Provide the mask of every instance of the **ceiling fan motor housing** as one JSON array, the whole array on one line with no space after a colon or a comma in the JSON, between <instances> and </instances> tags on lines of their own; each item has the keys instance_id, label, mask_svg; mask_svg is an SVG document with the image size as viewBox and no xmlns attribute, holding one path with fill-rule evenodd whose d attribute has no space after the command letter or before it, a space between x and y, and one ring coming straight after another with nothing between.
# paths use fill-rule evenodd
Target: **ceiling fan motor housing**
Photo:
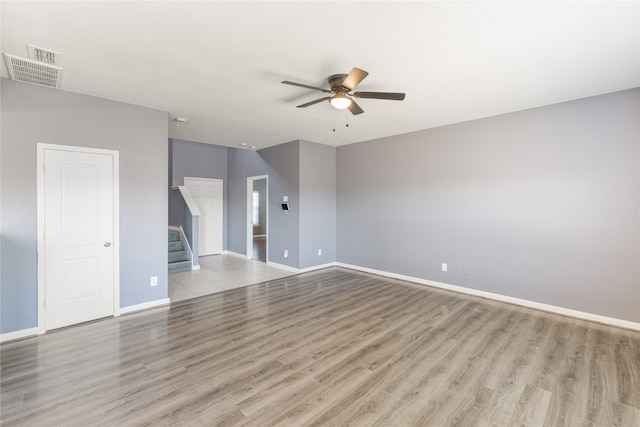
<instances>
[{"instance_id":1,"label":"ceiling fan motor housing","mask_svg":"<svg viewBox=\"0 0 640 427\"><path fill-rule=\"evenodd\" d=\"M332 92L348 92L348 89L342 86L343 81L347 78L347 74L333 74L335 75L331 75L328 79L328 82Z\"/></svg>"}]
</instances>

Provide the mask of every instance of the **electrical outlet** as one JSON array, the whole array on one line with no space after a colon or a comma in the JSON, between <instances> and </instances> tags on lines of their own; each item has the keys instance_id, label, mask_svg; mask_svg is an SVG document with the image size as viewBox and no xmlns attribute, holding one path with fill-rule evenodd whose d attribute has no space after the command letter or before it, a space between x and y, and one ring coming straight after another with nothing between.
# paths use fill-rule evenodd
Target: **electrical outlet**
<instances>
[{"instance_id":1,"label":"electrical outlet","mask_svg":"<svg viewBox=\"0 0 640 427\"><path fill-rule=\"evenodd\" d=\"M283 258L288 258L288 250L285 249L284 252L283 256L285 257Z\"/></svg>"},{"instance_id":2,"label":"electrical outlet","mask_svg":"<svg viewBox=\"0 0 640 427\"><path fill-rule=\"evenodd\" d=\"M150 279L150 286L157 286L158 284L158 276L152 276Z\"/></svg>"},{"instance_id":3,"label":"electrical outlet","mask_svg":"<svg viewBox=\"0 0 640 427\"><path fill-rule=\"evenodd\" d=\"M322 256L322 249L318 249L317 254L318 256Z\"/></svg>"},{"instance_id":4,"label":"electrical outlet","mask_svg":"<svg viewBox=\"0 0 640 427\"><path fill-rule=\"evenodd\" d=\"M463 266L463 274L469 276L470 276L470 268L466 266Z\"/></svg>"},{"instance_id":5,"label":"electrical outlet","mask_svg":"<svg viewBox=\"0 0 640 427\"><path fill-rule=\"evenodd\" d=\"M448 271L448 267L446 263L442 263L442 270L443 272L447 272Z\"/></svg>"}]
</instances>

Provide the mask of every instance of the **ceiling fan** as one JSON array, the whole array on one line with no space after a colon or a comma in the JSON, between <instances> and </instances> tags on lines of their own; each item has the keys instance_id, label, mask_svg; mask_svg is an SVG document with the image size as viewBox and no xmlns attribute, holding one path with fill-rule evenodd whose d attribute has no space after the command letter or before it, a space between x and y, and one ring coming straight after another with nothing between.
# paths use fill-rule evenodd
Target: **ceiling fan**
<instances>
[{"instance_id":1,"label":"ceiling fan","mask_svg":"<svg viewBox=\"0 0 640 427\"><path fill-rule=\"evenodd\" d=\"M355 102L353 98L363 98L393 100L402 100L406 97L404 93L388 92L366 92L360 91L356 92L352 92L355 88L368 74L368 72L354 67L349 74L337 74L331 75L328 79L329 89L322 88L289 81L283 81L280 83L321 91L332 95L299 105L296 108L303 108L328 100L336 109L348 109L354 115L360 114L365 111Z\"/></svg>"}]
</instances>

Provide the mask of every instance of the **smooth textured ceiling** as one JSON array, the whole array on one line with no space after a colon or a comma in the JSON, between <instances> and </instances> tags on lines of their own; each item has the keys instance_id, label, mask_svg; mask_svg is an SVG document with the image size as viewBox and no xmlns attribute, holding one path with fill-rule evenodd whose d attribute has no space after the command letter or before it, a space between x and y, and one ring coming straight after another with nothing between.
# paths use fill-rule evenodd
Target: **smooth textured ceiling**
<instances>
[{"instance_id":1,"label":"smooth textured ceiling","mask_svg":"<svg viewBox=\"0 0 640 427\"><path fill-rule=\"evenodd\" d=\"M243 143L262 148L297 139L342 145L581 98L640 86L640 15L638 2L270 2L55 2L1 2L1 51L27 57L27 43L58 51L64 72L62 89L169 111L169 118L186 117L185 124L169 123L169 137L230 146ZM294 107L326 94L281 84L284 79L324 87L329 74L348 73L355 66L371 73L357 89L367 91L406 91L406 101L357 100L366 113L354 117L323 102L302 110ZM5 63L1 75L9 77Z\"/></svg>"}]
</instances>

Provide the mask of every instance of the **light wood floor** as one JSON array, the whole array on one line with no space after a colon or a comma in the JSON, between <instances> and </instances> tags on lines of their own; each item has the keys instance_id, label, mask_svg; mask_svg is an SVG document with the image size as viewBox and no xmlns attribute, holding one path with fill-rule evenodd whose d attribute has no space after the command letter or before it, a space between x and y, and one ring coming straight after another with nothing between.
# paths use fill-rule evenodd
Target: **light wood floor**
<instances>
[{"instance_id":1,"label":"light wood floor","mask_svg":"<svg viewBox=\"0 0 640 427\"><path fill-rule=\"evenodd\" d=\"M1 345L1 420L3 425L39 426L44 425L98 425L343 426L452 426L640 426L640 333L582 321L339 268L331 268L175 303L171 308L99 321Z\"/></svg>"}]
</instances>

